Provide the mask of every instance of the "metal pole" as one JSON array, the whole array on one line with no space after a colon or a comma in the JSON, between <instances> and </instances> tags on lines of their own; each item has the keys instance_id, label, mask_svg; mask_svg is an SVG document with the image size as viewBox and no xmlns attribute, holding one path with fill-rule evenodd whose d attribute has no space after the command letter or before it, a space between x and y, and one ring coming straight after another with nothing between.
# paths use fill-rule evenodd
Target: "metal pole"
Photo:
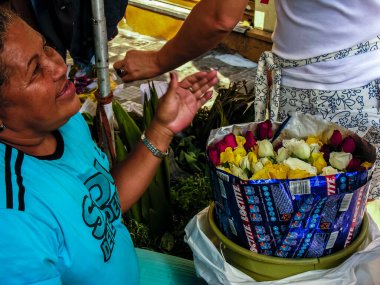
<instances>
[{"instance_id":1,"label":"metal pole","mask_svg":"<svg viewBox=\"0 0 380 285\"><path fill-rule=\"evenodd\" d=\"M109 70L108 47L105 12L104 11L104 4L103 0L91 0L93 20L94 41L96 66L98 83L98 91L101 98L107 97L111 92L110 87ZM103 106L107 116L108 121L110 125L112 141L112 145L108 146L114 148L114 136L113 119L112 102ZM108 155L110 156L109 150L106 150Z\"/></svg>"}]
</instances>

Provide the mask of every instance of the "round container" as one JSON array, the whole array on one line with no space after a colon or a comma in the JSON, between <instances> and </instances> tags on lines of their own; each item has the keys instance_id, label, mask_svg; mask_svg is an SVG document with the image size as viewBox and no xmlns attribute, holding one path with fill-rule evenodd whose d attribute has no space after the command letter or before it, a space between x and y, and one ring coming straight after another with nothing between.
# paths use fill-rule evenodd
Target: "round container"
<instances>
[{"instance_id":1,"label":"round container","mask_svg":"<svg viewBox=\"0 0 380 285\"><path fill-rule=\"evenodd\" d=\"M268 256L255 253L238 245L230 240L219 230L214 220L214 203L211 203L208 214L208 220L212 231L221 243L220 247L223 255L228 263L242 271L257 281L265 281L282 279L294 275L310 270L325 269L336 267L356 252L365 239L367 233L369 221L365 213L363 220L361 230L356 239L348 246L342 250L330 255L319 258L311 258L293 259Z\"/></svg>"}]
</instances>

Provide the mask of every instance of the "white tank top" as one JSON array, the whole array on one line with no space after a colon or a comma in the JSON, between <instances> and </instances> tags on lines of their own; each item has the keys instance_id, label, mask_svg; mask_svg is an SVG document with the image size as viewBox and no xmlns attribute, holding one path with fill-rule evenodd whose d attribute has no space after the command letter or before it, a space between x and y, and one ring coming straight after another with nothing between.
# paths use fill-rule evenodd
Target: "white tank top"
<instances>
[{"instance_id":1,"label":"white tank top","mask_svg":"<svg viewBox=\"0 0 380 285\"><path fill-rule=\"evenodd\" d=\"M380 0L276 0L277 22L273 36L273 46L272 51L279 56L286 59L304 59L341 50L371 39L380 34ZM338 60L317 63L300 67L283 69L282 84L285 86L301 88L312 88L324 90L338 90L362 86L375 79L380 78L380 48L378 50Z\"/></svg>"}]
</instances>

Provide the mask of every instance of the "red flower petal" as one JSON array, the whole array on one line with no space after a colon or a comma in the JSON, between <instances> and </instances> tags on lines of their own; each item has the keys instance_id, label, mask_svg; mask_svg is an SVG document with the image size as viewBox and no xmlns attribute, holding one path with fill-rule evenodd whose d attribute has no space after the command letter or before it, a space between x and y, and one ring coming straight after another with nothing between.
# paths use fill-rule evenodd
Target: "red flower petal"
<instances>
[{"instance_id":1,"label":"red flower petal","mask_svg":"<svg viewBox=\"0 0 380 285\"><path fill-rule=\"evenodd\" d=\"M256 143L256 141L253 135L253 132L251 131L247 131L245 135L246 143L245 142L244 147L247 151L254 147L254 146Z\"/></svg>"},{"instance_id":2,"label":"red flower petal","mask_svg":"<svg viewBox=\"0 0 380 285\"><path fill-rule=\"evenodd\" d=\"M267 120L258 124L257 132L257 136L259 140L270 139L273 135L272 128L272 124L270 120Z\"/></svg>"},{"instance_id":3,"label":"red flower petal","mask_svg":"<svg viewBox=\"0 0 380 285\"><path fill-rule=\"evenodd\" d=\"M237 144L235 135L232 133L229 134L224 137L224 141L228 147L230 147L234 149L236 146L237 148Z\"/></svg>"},{"instance_id":4,"label":"red flower petal","mask_svg":"<svg viewBox=\"0 0 380 285\"><path fill-rule=\"evenodd\" d=\"M212 165L216 166L220 164L220 157L218 149L216 147L211 146L211 148L210 146L208 150L208 154L210 161L214 164Z\"/></svg>"},{"instance_id":5,"label":"red flower petal","mask_svg":"<svg viewBox=\"0 0 380 285\"><path fill-rule=\"evenodd\" d=\"M329 141L329 144L334 147L336 148L340 146L343 140L343 138L341 132L338 130L334 130L334 131Z\"/></svg>"},{"instance_id":6,"label":"red flower petal","mask_svg":"<svg viewBox=\"0 0 380 285\"><path fill-rule=\"evenodd\" d=\"M342 151L353 154L356 148L356 144L355 141L352 136L349 136L345 138L342 143Z\"/></svg>"},{"instance_id":7,"label":"red flower petal","mask_svg":"<svg viewBox=\"0 0 380 285\"><path fill-rule=\"evenodd\" d=\"M355 157L351 159L346 169L351 172L352 171L357 171L362 170L363 167L361 165L361 160L359 158L355 158Z\"/></svg>"}]
</instances>

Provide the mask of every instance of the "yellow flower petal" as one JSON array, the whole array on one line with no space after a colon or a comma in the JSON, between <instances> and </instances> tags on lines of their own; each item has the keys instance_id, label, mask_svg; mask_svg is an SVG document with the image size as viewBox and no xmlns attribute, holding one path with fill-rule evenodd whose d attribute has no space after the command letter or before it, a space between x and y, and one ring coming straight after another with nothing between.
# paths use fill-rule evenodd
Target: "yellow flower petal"
<instances>
[{"instance_id":1,"label":"yellow flower petal","mask_svg":"<svg viewBox=\"0 0 380 285\"><path fill-rule=\"evenodd\" d=\"M371 168L373 165L374 164L366 161L364 162L360 165L367 169Z\"/></svg>"},{"instance_id":2,"label":"yellow flower petal","mask_svg":"<svg viewBox=\"0 0 380 285\"><path fill-rule=\"evenodd\" d=\"M295 170L290 169L288 172L288 179L300 179L310 177L313 175L304 170L295 169Z\"/></svg>"},{"instance_id":3,"label":"yellow flower petal","mask_svg":"<svg viewBox=\"0 0 380 285\"><path fill-rule=\"evenodd\" d=\"M231 147L227 147L224 152L223 151L220 155L220 162L223 163L229 162L230 163L234 163L235 158L234 155L234 154Z\"/></svg>"},{"instance_id":4,"label":"yellow flower petal","mask_svg":"<svg viewBox=\"0 0 380 285\"><path fill-rule=\"evenodd\" d=\"M289 170L289 167L285 165L281 164L274 164L269 167L267 167L267 165L263 168L268 169L270 177L273 179L287 179L287 174Z\"/></svg>"},{"instance_id":5,"label":"yellow flower petal","mask_svg":"<svg viewBox=\"0 0 380 285\"><path fill-rule=\"evenodd\" d=\"M271 179L268 169L263 168L263 169L260 170L254 174L254 175L250 178L254 180L265 179Z\"/></svg>"},{"instance_id":6,"label":"yellow flower petal","mask_svg":"<svg viewBox=\"0 0 380 285\"><path fill-rule=\"evenodd\" d=\"M309 136L306 140L306 142L308 145L317 144L321 146L324 144L318 139L320 138L313 136Z\"/></svg>"},{"instance_id":7,"label":"yellow flower petal","mask_svg":"<svg viewBox=\"0 0 380 285\"><path fill-rule=\"evenodd\" d=\"M327 166L327 162L325 160L323 156L323 153L319 152L315 153L312 153L312 165L317 168L317 172L318 174L322 173L323 168Z\"/></svg>"},{"instance_id":8,"label":"yellow flower petal","mask_svg":"<svg viewBox=\"0 0 380 285\"><path fill-rule=\"evenodd\" d=\"M238 147L243 147L246 142L246 140L244 136L237 136L239 135L235 136L237 144L238 144Z\"/></svg>"}]
</instances>

